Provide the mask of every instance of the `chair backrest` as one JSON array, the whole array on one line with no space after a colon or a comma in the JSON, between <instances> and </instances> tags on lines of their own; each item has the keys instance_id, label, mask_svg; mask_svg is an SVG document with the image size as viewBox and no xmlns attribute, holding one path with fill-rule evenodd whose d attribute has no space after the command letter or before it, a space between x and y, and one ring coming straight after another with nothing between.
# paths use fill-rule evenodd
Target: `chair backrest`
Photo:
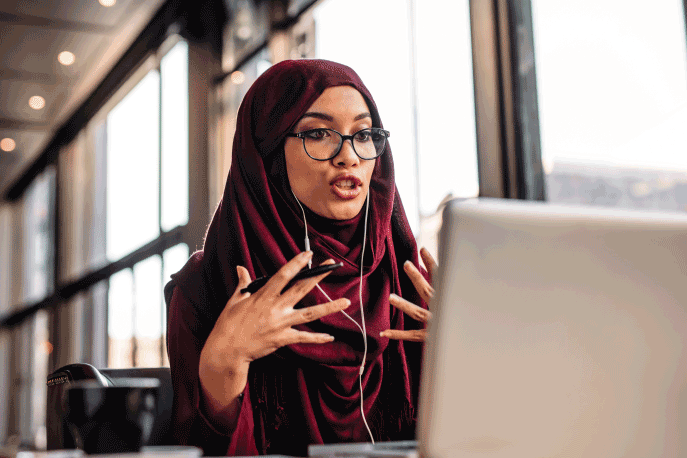
<instances>
[{"instance_id":1,"label":"chair backrest","mask_svg":"<svg viewBox=\"0 0 687 458\"><path fill-rule=\"evenodd\" d=\"M71 382L86 380L94 380L105 386L116 386L120 380L131 378L157 378L160 382L157 413L153 430L148 445L174 445L173 436L170 430L173 396L170 369L162 367L156 368L106 369L99 370L89 364L79 363L65 366L58 369L48 376L46 424L47 434L47 450L72 449L76 447L73 438L68 430L65 417L66 411L66 390Z\"/></svg>"}]
</instances>

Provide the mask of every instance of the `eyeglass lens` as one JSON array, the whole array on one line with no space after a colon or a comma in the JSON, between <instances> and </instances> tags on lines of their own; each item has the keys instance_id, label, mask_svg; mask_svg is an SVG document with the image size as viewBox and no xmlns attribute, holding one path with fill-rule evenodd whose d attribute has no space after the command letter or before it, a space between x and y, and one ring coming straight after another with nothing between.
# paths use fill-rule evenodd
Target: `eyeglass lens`
<instances>
[{"instance_id":1,"label":"eyeglass lens","mask_svg":"<svg viewBox=\"0 0 687 458\"><path fill-rule=\"evenodd\" d=\"M306 151L311 157L322 160L329 159L337 155L341 148L343 140L341 135L335 131L322 129L314 131L303 137L304 144ZM380 131L368 129L356 133L352 140L353 147L356 153L361 157L367 159L372 159L382 154L384 150L386 142L386 136Z\"/></svg>"}]
</instances>

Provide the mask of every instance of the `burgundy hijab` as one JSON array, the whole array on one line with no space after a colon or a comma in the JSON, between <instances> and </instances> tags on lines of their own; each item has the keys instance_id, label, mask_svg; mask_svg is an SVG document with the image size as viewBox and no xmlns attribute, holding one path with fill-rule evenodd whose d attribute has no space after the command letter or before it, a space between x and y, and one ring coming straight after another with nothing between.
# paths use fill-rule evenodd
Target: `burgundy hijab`
<instances>
[{"instance_id":1,"label":"burgundy hijab","mask_svg":"<svg viewBox=\"0 0 687 458\"><path fill-rule=\"evenodd\" d=\"M197 409L199 352L237 283L236 265L243 265L254 278L273 273L304 249L304 225L302 213L289 188L283 149L285 138L316 99L330 86L350 85L359 91L366 101L375 127L383 127L372 96L354 71L344 65L323 60L297 60L277 63L258 78L245 96L238 113L231 166L223 197L208 228L203 249L197 252L165 288L169 311L169 352L175 393L174 422L180 443L194 443L193 424L199 422ZM272 454L305 455L307 444L370 440L360 416L360 394L357 376L363 353L363 339L357 327L339 312L298 328L332 334L336 341L322 345L290 345L252 363L238 427L219 448L204 447L207 454ZM406 260L418 263L417 247L395 186L392 154L388 145L385 153L377 159L371 180L367 238L363 268L363 302L369 347L363 381L366 416L376 440L413 439L421 352L421 344L391 341L378 335L385 329L417 329L422 326L389 305L388 295L393 292L419 305L421 300L401 267ZM332 299L347 297L352 303L347 312L360 324L361 312L358 294L365 207L357 217L346 221L334 221L318 216L306 208L309 235L314 266L330 257L345 264L319 283ZM328 301L316 288L297 305L302 308Z\"/></svg>"}]
</instances>

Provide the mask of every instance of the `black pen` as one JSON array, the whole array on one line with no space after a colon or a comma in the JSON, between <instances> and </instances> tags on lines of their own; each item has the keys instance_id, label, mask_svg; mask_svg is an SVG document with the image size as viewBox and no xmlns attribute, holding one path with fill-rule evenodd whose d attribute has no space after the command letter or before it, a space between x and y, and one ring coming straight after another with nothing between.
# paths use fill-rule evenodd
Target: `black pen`
<instances>
[{"instance_id":1,"label":"black pen","mask_svg":"<svg viewBox=\"0 0 687 458\"><path fill-rule=\"evenodd\" d=\"M321 265L317 267L309 269L304 269L294 276L294 277L287 285L284 289L288 289L293 283L302 279L313 277L333 270L344 265L342 262L333 264ZM253 281L239 292L242 294L248 292L252 294L256 292L266 284L273 276L263 276Z\"/></svg>"}]
</instances>

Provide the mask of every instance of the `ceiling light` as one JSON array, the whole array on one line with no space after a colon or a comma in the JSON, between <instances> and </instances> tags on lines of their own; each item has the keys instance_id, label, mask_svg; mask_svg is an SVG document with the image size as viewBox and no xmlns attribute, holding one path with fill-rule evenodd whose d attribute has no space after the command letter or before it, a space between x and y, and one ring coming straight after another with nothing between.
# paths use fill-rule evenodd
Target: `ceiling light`
<instances>
[{"instance_id":1,"label":"ceiling light","mask_svg":"<svg viewBox=\"0 0 687 458\"><path fill-rule=\"evenodd\" d=\"M14 150L16 146L16 142L11 138L5 138L1 140L0 141L0 149L1 149L6 152L10 152Z\"/></svg>"},{"instance_id":2,"label":"ceiling light","mask_svg":"<svg viewBox=\"0 0 687 458\"><path fill-rule=\"evenodd\" d=\"M74 63L75 61L75 55L72 53L68 51L64 51L58 54L58 61L62 64L66 66L68 66Z\"/></svg>"},{"instance_id":3,"label":"ceiling light","mask_svg":"<svg viewBox=\"0 0 687 458\"><path fill-rule=\"evenodd\" d=\"M38 110L42 109L45 105L45 100L43 97L39 96L35 95L37 96L32 96L29 100L29 106L34 109Z\"/></svg>"},{"instance_id":4,"label":"ceiling light","mask_svg":"<svg viewBox=\"0 0 687 458\"><path fill-rule=\"evenodd\" d=\"M244 82L245 78L244 74L240 71L236 71L231 74L230 80L231 78L232 83L236 84L240 84Z\"/></svg>"},{"instance_id":5,"label":"ceiling light","mask_svg":"<svg viewBox=\"0 0 687 458\"><path fill-rule=\"evenodd\" d=\"M247 40L251 37L252 33L252 28L248 25L242 25L236 29L236 35L239 39L243 40Z\"/></svg>"},{"instance_id":6,"label":"ceiling light","mask_svg":"<svg viewBox=\"0 0 687 458\"><path fill-rule=\"evenodd\" d=\"M54 347L52 343L46 340L47 341L42 342L41 346L43 350L46 355L50 355L54 349Z\"/></svg>"},{"instance_id":7,"label":"ceiling light","mask_svg":"<svg viewBox=\"0 0 687 458\"><path fill-rule=\"evenodd\" d=\"M116 0L99 0L99 2L102 6L106 7L110 7L116 4Z\"/></svg>"}]
</instances>

